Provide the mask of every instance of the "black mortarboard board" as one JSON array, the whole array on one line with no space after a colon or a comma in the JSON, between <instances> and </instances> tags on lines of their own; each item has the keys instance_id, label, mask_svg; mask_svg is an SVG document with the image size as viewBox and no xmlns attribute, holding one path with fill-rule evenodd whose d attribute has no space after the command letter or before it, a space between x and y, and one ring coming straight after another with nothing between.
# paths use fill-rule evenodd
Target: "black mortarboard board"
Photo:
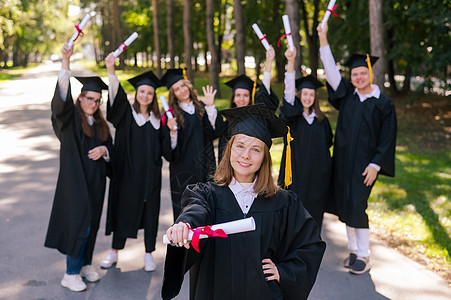
<instances>
[{"instance_id":1,"label":"black mortarboard board","mask_svg":"<svg viewBox=\"0 0 451 300\"><path fill-rule=\"evenodd\" d=\"M75 77L77 80L83 84L81 91L91 91L101 93L103 89L104 90L108 90L108 86L104 83L100 77L96 76L92 76L90 77Z\"/></svg>"},{"instance_id":2,"label":"black mortarboard board","mask_svg":"<svg viewBox=\"0 0 451 300\"><path fill-rule=\"evenodd\" d=\"M161 83L157 76L151 71L148 71L127 80L134 86L135 89L142 85L147 85L151 86L156 89L157 88L162 85L161 84Z\"/></svg>"},{"instance_id":3,"label":"black mortarboard board","mask_svg":"<svg viewBox=\"0 0 451 300\"><path fill-rule=\"evenodd\" d=\"M161 79L162 84L166 85L167 89L169 90L172 86L174 84L180 80L185 79L184 71L185 70L180 68L178 69L168 69Z\"/></svg>"},{"instance_id":4,"label":"black mortarboard board","mask_svg":"<svg viewBox=\"0 0 451 300\"><path fill-rule=\"evenodd\" d=\"M288 131L288 127L264 104L257 104L236 108L232 108L219 111L219 112L228 119L232 137L234 134L243 134L260 139L262 141L270 148L272 144L272 138L280 137L286 135Z\"/></svg>"},{"instance_id":5,"label":"black mortarboard board","mask_svg":"<svg viewBox=\"0 0 451 300\"><path fill-rule=\"evenodd\" d=\"M367 59L367 55L353 53L351 56L345 63L346 66L350 67L351 71L354 68L363 66L368 68L368 65L366 59ZM377 61L379 57L374 56L369 56L371 65L372 67L376 61Z\"/></svg>"},{"instance_id":6,"label":"black mortarboard board","mask_svg":"<svg viewBox=\"0 0 451 300\"><path fill-rule=\"evenodd\" d=\"M250 78L243 74L236 77L225 83L226 85L230 87L234 90L240 88L248 90L251 92L252 92L254 83L254 81L250 79ZM257 89L259 86L259 84L257 84L256 87Z\"/></svg>"},{"instance_id":7,"label":"black mortarboard board","mask_svg":"<svg viewBox=\"0 0 451 300\"><path fill-rule=\"evenodd\" d=\"M298 90L299 91L304 88L314 89L315 90L325 85L323 84L313 76L311 75L307 75L307 76L297 79L295 83L296 87Z\"/></svg>"}]
</instances>

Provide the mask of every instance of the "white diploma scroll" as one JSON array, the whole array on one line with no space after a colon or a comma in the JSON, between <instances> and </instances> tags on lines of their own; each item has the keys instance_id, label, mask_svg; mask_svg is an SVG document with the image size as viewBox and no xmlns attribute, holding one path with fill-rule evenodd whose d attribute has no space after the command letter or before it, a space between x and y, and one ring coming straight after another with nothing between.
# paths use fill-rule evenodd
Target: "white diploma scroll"
<instances>
[{"instance_id":1,"label":"white diploma scroll","mask_svg":"<svg viewBox=\"0 0 451 300\"><path fill-rule=\"evenodd\" d=\"M321 24L321 28L323 28L325 23L326 23L331 14L331 12L335 4L336 0L330 0L329 5L328 3L327 11L326 11L322 21Z\"/></svg>"},{"instance_id":2,"label":"white diploma scroll","mask_svg":"<svg viewBox=\"0 0 451 300\"><path fill-rule=\"evenodd\" d=\"M75 41L78 37L80 34L79 30L82 31L84 27L85 27L91 16L90 13L87 13L78 26L79 31L77 29L71 38L68 43L68 48L70 49L73 45Z\"/></svg>"},{"instance_id":3,"label":"white diploma scroll","mask_svg":"<svg viewBox=\"0 0 451 300\"><path fill-rule=\"evenodd\" d=\"M282 17L285 31L287 38L288 44L290 48L291 51L294 51L294 46L293 39L291 33L291 27L289 21L288 15L283 15Z\"/></svg>"},{"instance_id":4,"label":"white diploma scroll","mask_svg":"<svg viewBox=\"0 0 451 300\"><path fill-rule=\"evenodd\" d=\"M255 22L252 26L252 27L266 50L267 52L270 48L270 46L267 40L265 35L262 33L260 29L256 23Z\"/></svg>"},{"instance_id":5,"label":"white diploma scroll","mask_svg":"<svg viewBox=\"0 0 451 300\"><path fill-rule=\"evenodd\" d=\"M130 37L115 50L113 54L115 56L113 57L117 57L135 40L138 36L138 35L135 31Z\"/></svg>"},{"instance_id":6,"label":"white diploma scroll","mask_svg":"<svg viewBox=\"0 0 451 300\"><path fill-rule=\"evenodd\" d=\"M169 109L168 103L167 102L165 96L161 95L159 98L162 104L163 108L166 113L168 117L168 118L172 119L173 117L173 116L170 110ZM176 130L179 128L176 126L173 128Z\"/></svg>"},{"instance_id":7,"label":"white diploma scroll","mask_svg":"<svg viewBox=\"0 0 451 300\"><path fill-rule=\"evenodd\" d=\"M249 217L251 218L247 218L229 222L218 224L211 226L211 230L221 229L228 235L238 233L246 232L255 230L256 227L254 217ZM170 244L170 241L165 234L163 237L163 244ZM192 240L193 233L194 232L190 231L188 237L189 242ZM207 235L200 234L199 239L209 238Z\"/></svg>"}]
</instances>

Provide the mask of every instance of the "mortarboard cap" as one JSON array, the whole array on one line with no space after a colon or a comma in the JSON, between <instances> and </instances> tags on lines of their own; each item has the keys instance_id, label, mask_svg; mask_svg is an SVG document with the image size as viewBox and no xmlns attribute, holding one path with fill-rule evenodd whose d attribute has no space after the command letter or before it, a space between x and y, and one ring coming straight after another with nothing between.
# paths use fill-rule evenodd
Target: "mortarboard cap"
<instances>
[{"instance_id":1,"label":"mortarboard cap","mask_svg":"<svg viewBox=\"0 0 451 300\"><path fill-rule=\"evenodd\" d=\"M219 112L228 119L232 137L234 134L243 134L260 139L262 141L270 148L272 144L272 140L270 139L287 135L288 128L265 104L256 104L237 108L226 109Z\"/></svg>"},{"instance_id":2,"label":"mortarboard cap","mask_svg":"<svg viewBox=\"0 0 451 300\"><path fill-rule=\"evenodd\" d=\"M295 84L298 91L304 88L313 89L315 90L325 85L323 84L313 76L312 75L308 75L304 77L302 77L296 80Z\"/></svg>"},{"instance_id":3,"label":"mortarboard cap","mask_svg":"<svg viewBox=\"0 0 451 300\"><path fill-rule=\"evenodd\" d=\"M108 86L104 83L100 77L96 76L92 76L90 77L75 77L77 80L83 84L81 91L91 91L101 93L103 89L104 90L108 90Z\"/></svg>"},{"instance_id":4,"label":"mortarboard cap","mask_svg":"<svg viewBox=\"0 0 451 300\"><path fill-rule=\"evenodd\" d=\"M346 66L350 67L351 71L354 68L363 66L369 68L367 61L367 55L353 53L351 56L345 63ZM369 56L370 60L371 66L375 64L379 57L373 56Z\"/></svg>"},{"instance_id":5,"label":"mortarboard cap","mask_svg":"<svg viewBox=\"0 0 451 300\"><path fill-rule=\"evenodd\" d=\"M127 80L134 86L135 89L142 85L146 85L151 86L155 89L162 85L161 84L161 83L157 76L151 71L148 71L141 74Z\"/></svg>"},{"instance_id":6,"label":"mortarboard cap","mask_svg":"<svg viewBox=\"0 0 451 300\"><path fill-rule=\"evenodd\" d=\"M178 68L180 69L168 69L161 79L162 84L163 84L167 87L168 91L172 86L174 84L180 80L186 79L184 69Z\"/></svg>"},{"instance_id":7,"label":"mortarboard cap","mask_svg":"<svg viewBox=\"0 0 451 300\"><path fill-rule=\"evenodd\" d=\"M245 75L240 75L236 77L225 83L228 86L235 90L239 88L245 89L250 91L251 93L255 82ZM257 83L256 88L260 86Z\"/></svg>"}]
</instances>

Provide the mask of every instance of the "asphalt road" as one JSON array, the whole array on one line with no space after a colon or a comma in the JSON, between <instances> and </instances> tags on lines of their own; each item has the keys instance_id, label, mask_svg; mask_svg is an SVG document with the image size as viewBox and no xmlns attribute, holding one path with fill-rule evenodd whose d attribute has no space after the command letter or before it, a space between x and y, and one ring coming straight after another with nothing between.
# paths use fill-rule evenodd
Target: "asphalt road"
<instances>
[{"instance_id":1,"label":"asphalt road","mask_svg":"<svg viewBox=\"0 0 451 300\"><path fill-rule=\"evenodd\" d=\"M65 257L55 250L43 247L58 171L59 143L52 130L50 119L50 101L53 95L60 64L43 64L25 75L0 86L0 299L160 299L164 257L166 248L159 242L154 253L157 265L157 271L148 273L143 270L144 247L142 231L136 240L128 240L125 249L120 252L119 261L115 268L100 271L103 277L98 283L90 283L86 292L75 293L61 287L60 282L65 271ZM327 250L317 280L309 299L378 299L451 299L451 289L444 280L385 245L375 237L371 235L371 271L363 275L351 275L342 266L342 261L347 256L345 227L333 215L326 215L323 230L323 237L327 243ZM162 200L158 241L172 221L168 179L168 166L166 162L163 168ZM105 208L94 254L93 265L97 267L109 251L111 244L111 236L104 236ZM73 63L73 75L88 75L92 73ZM181 294L175 299L188 299L188 288L186 279ZM76 80L70 80L75 97L81 86Z\"/></svg>"}]
</instances>

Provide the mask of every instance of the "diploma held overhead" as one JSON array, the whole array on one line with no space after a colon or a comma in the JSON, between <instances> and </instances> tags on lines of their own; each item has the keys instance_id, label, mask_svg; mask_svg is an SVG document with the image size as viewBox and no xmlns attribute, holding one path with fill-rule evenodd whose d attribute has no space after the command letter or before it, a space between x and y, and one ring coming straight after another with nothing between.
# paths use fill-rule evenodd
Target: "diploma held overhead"
<instances>
[{"instance_id":1,"label":"diploma held overhead","mask_svg":"<svg viewBox=\"0 0 451 300\"><path fill-rule=\"evenodd\" d=\"M266 50L267 52L270 48L270 46L266 38L266 35L262 33L260 29L256 23L255 22L252 26L252 27Z\"/></svg>"},{"instance_id":2,"label":"diploma held overhead","mask_svg":"<svg viewBox=\"0 0 451 300\"><path fill-rule=\"evenodd\" d=\"M331 14L334 16L338 16L338 15L333 13L336 7L335 2L337 1L335 0L330 0L330 1L327 8L326 12L321 23L321 28L324 28L324 25L327 21Z\"/></svg>"},{"instance_id":3,"label":"diploma held overhead","mask_svg":"<svg viewBox=\"0 0 451 300\"><path fill-rule=\"evenodd\" d=\"M286 34L285 35L287 38L288 44L290 48L291 51L294 51L294 46L293 39L291 33L291 27L289 21L288 15L283 15L282 17L285 30Z\"/></svg>"},{"instance_id":4,"label":"diploma held overhead","mask_svg":"<svg viewBox=\"0 0 451 300\"><path fill-rule=\"evenodd\" d=\"M198 239L200 239L217 236L220 237L227 237L227 235L256 230L255 221L253 217L249 217L251 218L247 218L229 222L208 226L199 227L195 229L191 229L188 236L188 240L192 243L193 247L198 251ZM163 240L164 244L169 244L171 243L166 235L164 235Z\"/></svg>"},{"instance_id":5,"label":"diploma held overhead","mask_svg":"<svg viewBox=\"0 0 451 300\"><path fill-rule=\"evenodd\" d=\"M68 47L69 49L73 46L75 41L79 36L83 36L84 35L82 31L85 26L89 20L91 16L90 13L87 13L79 25L75 25L76 30L72 37L71 38L68 43Z\"/></svg>"},{"instance_id":6,"label":"diploma held overhead","mask_svg":"<svg viewBox=\"0 0 451 300\"><path fill-rule=\"evenodd\" d=\"M115 50L113 54L115 56L113 57L117 57L135 40L138 36L138 35L135 31L130 37Z\"/></svg>"}]
</instances>

